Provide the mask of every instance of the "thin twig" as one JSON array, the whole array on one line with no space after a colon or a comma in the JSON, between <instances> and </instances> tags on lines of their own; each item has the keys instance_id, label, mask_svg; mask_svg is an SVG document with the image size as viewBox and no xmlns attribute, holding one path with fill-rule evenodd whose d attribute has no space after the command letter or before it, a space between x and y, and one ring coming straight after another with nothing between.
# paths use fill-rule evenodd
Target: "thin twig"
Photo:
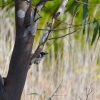
<instances>
[{"instance_id":1,"label":"thin twig","mask_svg":"<svg viewBox=\"0 0 100 100\"><path fill-rule=\"evenodd\" d=\"M54 31L65 30L69 28L77 27L84 26L82 24L74 25L66 23L62 21L61 21L60 25L62 23L69 25L72 25L70 27L62 28L57 28L55 27L49 31ZM36 30L40 31L38 30L44 31L45 30L49 30L47 29L43 29L39 28ZM93 21L92 21L88 23L83 24L86 25L93 23ZM100 20L99 18L98 20Z\"/></svg>"},{"instance_id":2,"label":"thin twig","mask_svg":"<svg viewBox=\"0 0 100 100\"><path fill-rule=\"evenodd\" d=\"M74 28L72 27L68 27L66 28L62 28L50 29L51 30L45 29L39 29L37 30L42 30L53 31L65 30L70 28Z\"/></svg>"},{"instance_id":3,"label":"thin twig","mask_svg":"<svg viewBox=\"0 0 100 100\"><path fill-rule=\"evenodd\" d=\"M80 100L81 100L81 97L77 94L76 94Z\"/></svg>"},{"instance_id":4,"label":"thin twig","mask_svg":"<svg viewBox=\"0 0 100 100\"><path fill-rule=\"evenodd\" d=\"M56 96L68 96L66 95L53 95Z\"/></svg>"},{"instance_id":5,"label":"thin twig","mask_svg":"<svg viewBox=\"0 0 100 100\"><path fill-rule=\"evenodd\" d=\"M55 96L56 91L57 92L61 85L63 81L63 79L61 82L54 92L51 96L50 98L53 98L51 97Z\"/></svg>"},{"instance_id":6,"label":"thin twig","mask_svg":"<svg viewBox=\"0 0 100 100\"><path fill-rule=\"evenodd\" d=\"M74 31L69 33L62 36L51 38L47 39L49 40L58 39L65 37L74 33L80 30L81 29L83 28L80 28Z\"/></svg>"},{"instance_id":7,"label":"thin twig","mask_svg":"<svg viewBox=\"0 0 100 100\"><path fill-rule=\"evenodd\" d=\"M88 100L89 95L94 91L92 90L86 94L86 100Z\"/></svg>"}]
</instances>

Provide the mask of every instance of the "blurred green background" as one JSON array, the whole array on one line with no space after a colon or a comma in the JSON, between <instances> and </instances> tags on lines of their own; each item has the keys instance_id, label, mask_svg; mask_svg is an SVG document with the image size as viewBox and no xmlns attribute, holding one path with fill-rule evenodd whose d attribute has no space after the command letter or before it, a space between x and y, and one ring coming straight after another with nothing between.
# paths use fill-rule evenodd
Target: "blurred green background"
<instances>
[{"instance_id":1,"label":"blurred green background","mask_svg":"<svg viewBox=\"0 0 100 100\"><path fill-rule=\"evenodd\" d=\"M45 92L47 97L49 97L53 94L57 87L61 82L63 79L63 82L59 88L56 94L52 99L55 100L79 100L79 96L82 100L86 100L87 94L86 96L86 92L89 92L89 89L93 90L93 91L89 96L88 100L100 100L100 81L99 83L100 75L100 41L98 38L100 32L98 31L96 38L93 44L91 46L91 42L93 38L94 30L94 26L93 22L94 18L100 23L100 0L88 0L88 16L86 19L90 18L90 27L88 23L85 26L85 32L83 33L82 25L83 21L84 9L83 10L84 3L80 0L80 3L76 6L71 7L66 13L64 11L62 14L58 19L54 26L56 29L61 28L67 28L64 30L60 30L54 31L50 34L50 38L61 36L72 32L78 29L78 27L82 29L74 33L63 38L51 40L48 40L45 46L43 51L50 53L41 61L41 62L38 66L36 65L32 65L32 66L28 73L26 82L21 100L38 100L39 96L32 94L34 95L29 95L27 94L34 93L39 93L40 95L44 94L44 90ZM15 26L14 1L12 0L1 0L0 3L0 57L0 74L6 77L8 70L10 59L12 52L15 40ZM39 20L38 27L34 44L33 49L33 53L34 51L38 45L42 35L43 35L44 30L40 30L46 28L47 23L51 20L52 16L57 10L62 0L55 0L51 1L48 1L45 6L42 10L40 14L42 18ZM33 12L35 6L38 2L40 0L32 0L32 10ZM73 0L69 0L65 10L66 11L70 6L73 2ZM59 25L57 24L62 23ZM82 0L85 1L87 0Z\"/></svg>"}]
</instances>

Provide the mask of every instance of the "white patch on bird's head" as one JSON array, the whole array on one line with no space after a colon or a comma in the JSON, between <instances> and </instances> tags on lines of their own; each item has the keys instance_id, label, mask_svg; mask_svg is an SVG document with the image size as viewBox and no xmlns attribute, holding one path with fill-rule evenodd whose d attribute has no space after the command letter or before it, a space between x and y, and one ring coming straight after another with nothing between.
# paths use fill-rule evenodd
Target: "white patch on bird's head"
<instances>
[{"instance_id":1,"label":"white patch on bird's head","mask_svg":"<svg viewBox=\"0 0 100 100\"><path fill-rule=\"evenodd\" d=\"M20 10L17 11L17 16L20 18L24 18L25 16L25 12L24 11L20 9Z\"/></svg>"}]
</instances>

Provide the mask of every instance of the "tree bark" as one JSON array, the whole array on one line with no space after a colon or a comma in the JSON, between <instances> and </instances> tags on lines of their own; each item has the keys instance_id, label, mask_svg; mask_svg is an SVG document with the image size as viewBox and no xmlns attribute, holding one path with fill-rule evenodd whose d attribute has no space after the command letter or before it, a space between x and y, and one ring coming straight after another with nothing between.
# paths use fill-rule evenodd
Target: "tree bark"
<instances>
[{"instance_id":1,"label":"tree bark","mask_svg":"<svg viewBox=\"0 0 100 100\"><path fill-rule=\"evenodd\" d=\"M27 74L29 67L30 56L31 54L32 48L34 37L34 35L33 37L29 31L28 35L25 37L23 37L25 31L30 22L31 8L31 2L29 3L25 1L19 0L15 0L15 13L16 29L16 36L15 43L11 59L9 67L9 69L7 77L5 80L6 80L4 84L4 89L2 85L1 87L0 92L0 100L20 100L24 86ZM21 14L20 11L23 11ZM18 16L18 12L19 10L19 14Z\"/></svg>"}]
</instances>

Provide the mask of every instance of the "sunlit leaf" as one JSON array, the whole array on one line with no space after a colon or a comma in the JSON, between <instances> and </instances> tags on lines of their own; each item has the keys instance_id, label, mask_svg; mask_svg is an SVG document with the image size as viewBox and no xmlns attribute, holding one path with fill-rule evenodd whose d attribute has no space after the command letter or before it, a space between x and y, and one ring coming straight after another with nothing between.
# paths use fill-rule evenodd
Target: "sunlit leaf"
<instances>
[{"instance_id":1,"label":"sunlit leaf","mask_svg":"<svg viewBox=\"0 0 100 100\"><path fill-rule=\"evenodd\" d=\"M99 31L98 40L100 37L100 24L99 27Z\"/></svg>"},{"instance_id":2,"label":"sunlit leaf","mask_svg":"<svg viewBox=\"0 0 100 100\"><path fill-rule=\"evenodd\" d=\"M0 0L0 7L2 8L7 7L5 6L12 4L10 3L14 3L14 0Z\"/></svg>"},{"instance_id":3,"label":"sunlit leaf","mask_svg":"<svg viewBox=\"0 0 100 100\"><path fill-rule=\"evenodd\" d=\"M93 22L94 30L92 39L91 46L93 44L96 38L99 28L99 23L95 18Z\"/></svg>"},{"instance_id":4,"label":"sunlit leaf","mask_svg":"<svg viewBox=\"0 0 100 100\"><path fill-rule=\"evenodd\" d=\"M83 5L83 17L82 21L83 27L83 33L84 35L85 31L86 20L88 16L89 11L88 10L88 0L83 0L83 2L87 3Z\"/></svg>"},{"instance_id":5,"label":"sunlit leaf","mask_svg":"<svg viewBox=\"0 0 100 100\"><path fill-rule=\"evenodd\" d=\"M69 6L65 12L69 11L71 9L78 4L78 2L74 0L73 1L70 6Z\"/></svg>"},{"instance_id":6,"label":"sunlit leaf","mask_svg":"<svg viewBox=\"0 0 100 100\"><path fill-rule=\"evenodd\" d=\"M100 24L99 26L99 32L97 40L97 43L100 37Z\"/></svg>"},{"instance_id":7,"label":"sunlit leaf","mask_svg":"<svg viewBox=\"0 0 100 100\"><path fill-rule=\"evenodd\" d=\"M37 93L31 93L28 95L40 95Z\"/></svg>"},{"instance_id":8,"label":"sunlit leaf","mask_svg":"<svg viewBox=\"0 0 100 100\"><path fill-rule=\"evenodd\" d=\"M53 100L50 98L48 98L48 100Z\"/></svg>"},{"instance_id":9,"label":"sunlit leaf","mask_svg":"<svg viewBox=\"0 0 100 100\"><path fill-rule=\"evenodd\" d=\"M44 93L44 98L47 98L47 95L45 90Z\"/></svg>"},{"instance_id":10,"label":"sunlit leaf","mask_svg":"<svg viewBox=\"0 0 100 100\"><path fill-rule=\"evenodd\" d=\"M74 11L74 17L76 14L77 10L80 5L80 4L77 3L75 8Z\"/></svg>"},{"instance_id":11,"label":"sunlit leaf","mask_svg":"<svg viewBox=\"0 0 100 100\"><path fill-rule=\"evenodd\" d=\"M88 18L87 23L87 39L88 41L90 30L90 18Z\"/></svg>"}]
</instances>

